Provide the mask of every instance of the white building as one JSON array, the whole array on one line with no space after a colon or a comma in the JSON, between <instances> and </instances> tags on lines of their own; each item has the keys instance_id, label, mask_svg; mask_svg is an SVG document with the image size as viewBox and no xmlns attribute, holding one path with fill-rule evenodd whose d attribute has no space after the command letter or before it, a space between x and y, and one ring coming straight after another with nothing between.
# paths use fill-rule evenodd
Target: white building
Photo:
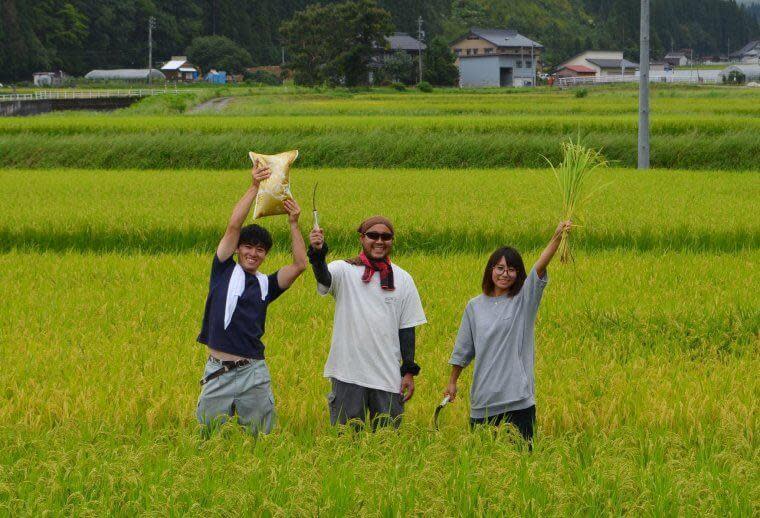
<instances>
[{"instance_id":1,"label":"white building","mask_svg":"<svg viewBox=\"0 0 760 518\"><path fill-rule=\"evenodd\" d=\"M452 42L449 47L457 57L455 64L459 67L460 87L498 87L531 86L535 84L537 73L541 71L543 45L520 34L513 30L491 29L484 29L473 27L469 31Z\"/></svg>"},{"instance_id":2,"label":"white building","mask_svg":"<svg viewBox=\"0 0 760 518\"><path fill-rule=\"evenodd\" d=\"M166 76L167 80L174 81L186 81L188 82L197 80L199 75L199 71L193 64L188 61L186 56L172 56L171 60L165 63L161 68L161 72Z\"/></svg>"},{"instance_id":3,"label":"white building","mask_svg":"<svg viewBox=\"0 0 760 518\"><path fill-rule=\"evenodd\" d=\"M639 65L624 58L622 51L600 51L590 50L577 55L563 63L556 68L558 72L568 68L580 67L593 70L595 77L628 75L632 76L635 75Z\"/></svg>"},{"instance_id":4,"label":"white building","mask_svg":"<svg viewBox=\"0 0 760 518\"><path fill-rule=\"evenodd\" d=\"M672 51L665 55L664 60L669 65L676 67L682 66L686 66L690 63L685 53L681 52L676 52Z\"/></svg>"},{"instance_id":5,"label":"white building","mask_svg":"<svg viewBox=\"0 0 760 518\"><path fill-rule=\"evenodd\" d=\"M731 54L730 58L745 64L756 64L760 63L760 40L756 40L750 42L741 49Z\"/></svg>"},{"instance_id":6,"label":"white building","mask_svg":"<svg viewBox=\"0 0 760 518\"><path fill-rule=\"evenodd\" d=\"M97 69L89 72L85 75L85 79L94 80L111 81L134 81L136 82L147 81L148 75L148 69L123 69L101 70ZM163 73L156 69L151 69L150 76L152 80L158 80L162 81L166 79Z\"/></svg>"}]
</instances>

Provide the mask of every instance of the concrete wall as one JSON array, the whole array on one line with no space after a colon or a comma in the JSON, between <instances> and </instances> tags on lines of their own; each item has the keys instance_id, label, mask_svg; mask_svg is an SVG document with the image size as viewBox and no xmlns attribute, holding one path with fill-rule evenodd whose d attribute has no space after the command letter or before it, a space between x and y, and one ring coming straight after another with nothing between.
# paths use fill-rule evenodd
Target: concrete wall
<instances>
[{"instance_id":1,"label":"concrete wall","mask_svg":"<svg viewBox=\"0 0 760 518\"><path fill-rule=\"evenodd\" d=\"M0 102L0 116L12 116L33 115L45 113L53 111L76 110L109 111L129 106L140 99L137 97L120 97L116 98L74 99L25 100L21 101L4 101Z\"/></svg>"},{"instance_id":2,"label":"concrete wall","mask_svg":"<svg viewBox=\"0 0 760 518\"><path fill-rule=\"evenodd\" d=\"M521 60L519 56L511 56L497 55L497 56L461 58L459 65L461 87L500 87L500 68L512 68L513 86L524 86L533 82L533 68L528 68L524 66L531 56L524 56L523 67L517 68L517 63Z\"/></svg>"}]
</instances>

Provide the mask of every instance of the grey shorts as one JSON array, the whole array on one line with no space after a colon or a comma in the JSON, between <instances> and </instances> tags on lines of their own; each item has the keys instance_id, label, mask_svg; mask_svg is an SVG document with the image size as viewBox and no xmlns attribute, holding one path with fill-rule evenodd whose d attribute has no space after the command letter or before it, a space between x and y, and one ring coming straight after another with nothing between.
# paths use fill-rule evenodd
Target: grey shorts
<instances>
[{"instance_id":1,"label":"grey shorts","mask_svg":"<svg viewBox=\"0 0 760 518\"><path fill-rule=\"evenodd\" d=\"M212 427L226 421L236 414L239 424L246 426L252 433L270 433L273 427L275 419L274 398L271 388L271 378L265 360L254 360L249 364L232 370L223 374L204 385L198 401L196 417L201 424ZM205 365L204 378L222 366L217 360L210 357Z\"/></svg>"},{"instance_id":2,"label":"grey shorts","mask_svg":"<svg viewBox=\"0 0 760 518\"><path fill-rule=\"evenodd\" d=\"M403 396L399 393L394 393L365 387L331 378L332 390L327 396L331 422L333 426L337 424L345 424L350 421L359 425L363 424L368 416L373 430L380 426L392 425L397 428L400 424L403 411Z\"/></svg>"}]
</instances>

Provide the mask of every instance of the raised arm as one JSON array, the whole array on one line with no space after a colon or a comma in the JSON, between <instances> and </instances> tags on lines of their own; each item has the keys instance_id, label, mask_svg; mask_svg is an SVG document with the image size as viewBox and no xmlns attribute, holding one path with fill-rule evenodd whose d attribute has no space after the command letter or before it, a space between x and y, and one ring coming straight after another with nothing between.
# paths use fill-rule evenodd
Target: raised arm
<instances>
[{"instance_id":1,"label":"raised arm","mask_svg":"<svg viewBox=\"0 0 760 518\"><path fill-rule=\"evenodd\" d=\"M268 167L264 166L258 166L258 162L251 170L252 180L252 184L235 206L234 208L224 235L221 240L217 248L216 254L219 260L223 262L230 258L234 253L237 247L241 229L257 195L260 183L262 181L269 177L271 173Z\"/></svg>"},{"instance_id":2,"label":"raised arm","mask_svg":"<svg viewBox=\"0 0 760 518\"><path fill-rule=\"evenodd\" d=\"M328 247L324 239L324 231L320 228L316 228L311 231L309 236L310 242L309 250L307 255L311 264L314 275L318 283L327 288L330 288L332 284L332 277L329 271L326 259L328 251Z\"/></svg>"},{"instance_id":3,"label":"raised arm","mask_svg":"<svg viewBox=\"0 0 760 518\"><path fill-rule=\"evenodd\" d=\"M539 278L543 278L546 272L548 266L555 254L559 246L563 232L569 232L573 223L569 220L560 222L553 236L535 264L534 267Z\"/></svg>"},{"instance_id":4,"label":"raised arm","mask_svg":"<svg viewBox=\"0 0 760 518\"><path fill-rule=\"evenodd\" d=\"M288 214L288 221L291 235L293 262L281 268L277 274L277 282L281 289L287 289L307 267L307 260L305 243L299 227L298 221L300 214L300 208L295 200L284 200L284 206Z\"/></svg>"}]
</instances>

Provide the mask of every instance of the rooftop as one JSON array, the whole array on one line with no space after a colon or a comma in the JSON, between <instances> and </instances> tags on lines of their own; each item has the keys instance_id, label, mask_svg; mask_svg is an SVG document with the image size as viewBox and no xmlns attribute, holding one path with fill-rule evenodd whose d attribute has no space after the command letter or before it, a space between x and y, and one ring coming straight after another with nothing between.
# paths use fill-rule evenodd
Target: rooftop
<instances>
[{"instance_id":1,"label":"rooftop","mask_svg":"<svg viewBox=\"0 0 760 518\"><path fill-rule=\"evenodd\" d=\"M426 45L407 33L397 32L386 38L391 50L417 50L419 49L426 50Z\"/></svg>"},{"instance_id":2,"label":"rooftop","mask_svg":"<svg viewBox=\"0 0 760 518\"><path fill-rule=\"evenodd\" d=\"M562 69L566 69L574 72L581 73L595 73L596 71L592 68L586 66L580 65L568 65L570 66L559 67Z\"/></svg>"},{"instance_id":3,"label":"rooftop","mask_svg":"<svg viewBox=\"0 0 760 518\"><path fill-rule=\"evenodd\" d=\"M176 70L180 69L184 65L188 63L187 56L172 56L172 59L166 63L161 67L161 70Z\"/></svg>"},{"instance_id":4,"label":"rooftop","mask_svg":"<svg viewBox=\"0 0 760 518\"><path fill-rule=\"evenodd\" d=\"M598 66L603 69L612 68L637 68L639 65L625 59L595 59L591 58L586 60L587 61Z\"/></svg>"},{"instance_id":5,"label":"rooftop","mask_svg":"<svg viewBox=\"0 0 760 518\"><path fill-rule=\"evenodd\" d=\"M526 47L543 48L543 45L520 34L516 30L498 29L487 29L475 27L471 27L469 33L458 38L454 41L460 41L470 34L475 35L499 47L515 48L516 47Z\"/></svg>"},{"instance_id":6,"label":"rooftop","mask_svg":"<svg viewBox=\"0 0 760 518\"><path fill-rule=\"evenodd\" d=\"M133 80L146 79L148 74L148 69L112 69L108 70L102 69L96 69L89 72L85 75L85 78L90 79L116 79ZM165 79L165 75L158 70L152 68L151 73L151 78L158 79Z\"/></svg>"},{"instance_id":7,"label":"rooftop","mask_svg":"<svg viewBox=\"0 0 760 518\"><path fill-rule=\"evenodd\" d=\"M755 40L750 42L741 49L731 54L732 57L740 56L745 54L757 48L760 48L760 40Z\"/></svg>"}]
</instances>

